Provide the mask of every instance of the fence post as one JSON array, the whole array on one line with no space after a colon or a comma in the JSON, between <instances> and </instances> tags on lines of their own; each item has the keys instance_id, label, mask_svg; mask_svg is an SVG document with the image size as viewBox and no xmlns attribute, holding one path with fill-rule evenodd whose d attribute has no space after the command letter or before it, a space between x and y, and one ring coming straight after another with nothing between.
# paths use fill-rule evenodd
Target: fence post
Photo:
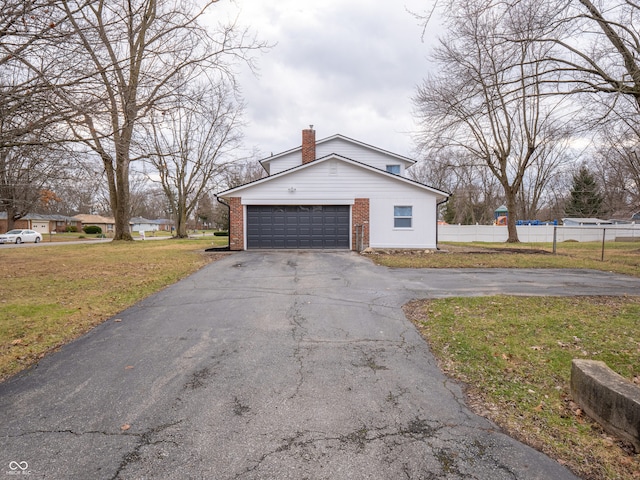
<instances>
[{"instance_id":1,"label":"fence post","mask_svg":"<svg viewBox=\"0 0 640 480\"><path fill-rule=\"evenodd\" d=\"M553 254L556 254L557 244L557 226L554 226L553 231Z\"/></svg>"},{"instance_id":2,"label":"fence post","mask_svg":"<svg viewBox=\"0 0 640 480\"><path fill-rule=\"evenodd\" d=\"M601 256L601 261L604 261L605 243L606 235L606 227L603 227L602 247Z\"/></svg>"}]
</instances>

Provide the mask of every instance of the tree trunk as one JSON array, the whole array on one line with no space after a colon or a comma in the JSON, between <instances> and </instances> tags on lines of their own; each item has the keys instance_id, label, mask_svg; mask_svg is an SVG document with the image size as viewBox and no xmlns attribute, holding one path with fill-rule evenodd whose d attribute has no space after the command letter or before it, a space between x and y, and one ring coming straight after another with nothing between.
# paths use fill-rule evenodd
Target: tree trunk
<instances>
[{"instance_id":1,"label":"tree trunk","mask_svg":"<svg viewBox=\"0 0 640 480\"><path fill-rule=\"evenodd\" d=\"M116 205L112 205L115 221L115 231L114 240L132 241L133 238L131 234L129 221L130 219L130 195L129 172L129 161L128 160L117 161L115 174L116 180L116 197L112 200Z\"/></svg>"},{"instance_id":2,"label":"tree trunk","mask_svg":"<svg viewBox=\"0 0 640 480\"><path fill-rule=\"evenodd\" d=\"M187 222L186 211L182 206L178 206L178 211L176 217L176 236L179 238L188 238L187 229Z\"/></svg>"},{"instance_id":3,"label":"tree trunk","mask_svg":"<svg viewBox=\"0 0 640 480\"><path fill-rule=\"evenodd\" d=\"M505 187L506 203L507 211L508 209L507 220L508 236L507 243L519 243L518 232L517 233L516 221L517 213L516 191L509 187Z\"/></svg>"},{"instance_id":4,"label":"tree trunk","mask_svg":"<svg viewBox=\"0 0 640 480\"><path fill-rule=\"evenodd\" d=\"M13 229L15 225L16 217L20 219L20 217L16 215L16 211L13 207L9 206L6 208L7 218L7 231L9 231Z\"/></svg>"}]
</instances>

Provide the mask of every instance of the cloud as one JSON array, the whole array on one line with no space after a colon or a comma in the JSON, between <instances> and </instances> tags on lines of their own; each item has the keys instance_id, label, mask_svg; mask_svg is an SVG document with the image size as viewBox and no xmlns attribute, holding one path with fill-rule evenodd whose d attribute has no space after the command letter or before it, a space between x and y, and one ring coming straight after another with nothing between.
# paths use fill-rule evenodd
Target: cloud
<instances>
[{"instance_id":1,"label":"cloud","mask_svg":"<svg viewBox=\"0 0 640 480\"><path fill-rule=\"evenodd\" d=\"M300 131L313 123L319 139L338 133L400 154L409 155L413 146L409 132L414 129L411 99L416 86L428 72L427 47L421 40L422 31L417 20L406 10L421 11L424 7L424 1L412 0L407 3L333 0L318 2L244 0L226 7L231 17L238 15L239 24L250 26L260 37L275 46L259 59L260 75L256 77L244 68L239 78L247 109L248 127L244 130L247 149L257 147L266 155L293 148L300 144Z\"/></svg>"}]
</instances>

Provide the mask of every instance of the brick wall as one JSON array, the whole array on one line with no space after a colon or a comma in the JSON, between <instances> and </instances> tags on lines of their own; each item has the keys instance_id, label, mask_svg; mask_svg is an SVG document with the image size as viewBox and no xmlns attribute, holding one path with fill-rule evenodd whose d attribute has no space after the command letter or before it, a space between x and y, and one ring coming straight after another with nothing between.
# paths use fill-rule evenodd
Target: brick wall
<instances>
[{"instance_id":1,"label":"brick wall","mask_svg":"<svg viewBox=\"0 0 640 480\"><path fill-rule=\"evenodd\" d=\"M356 198L353 206L352 207L352 249L357 251L360 247L357 243L359 236L358 234L361 233L363 237L362 240L362 249L366 249L369 245L369 221L370 215L369 198Z\"/></svg>"},{"instance_id":2,"label":"brick wall","mask_svg":"<svg viewBox=\"0 0 640 480\"><path fill-rule=\"evenodd\" d=\"M311 129L302 130L302 165L313 161L316 157L316 149L315 130Z\"/></svg>"},{"instance_id":3,"label":"brick wall","mask_svg":"<svg viewBox=\"0 0 640 480\"><path fill-rule=\"evenodd\" d=\"M21 219L16 221L15 220L13 228L16 229L30 229L28 220ZM8 221L5 219L1 219L0 222L0 233L4 233L8 231Z\"/></svg>"},{"instance_id":4,"label":"brick wall","mask_svg":"<svg viewBox=\"0 0 640 480\"><path fill-rule=\"evenodd\" d=\"M244 228L243 207L241 201L241 197L233 197L229 199L230 211L229 245L231 250L244 250Z\"/></svg>"}]
</instances>

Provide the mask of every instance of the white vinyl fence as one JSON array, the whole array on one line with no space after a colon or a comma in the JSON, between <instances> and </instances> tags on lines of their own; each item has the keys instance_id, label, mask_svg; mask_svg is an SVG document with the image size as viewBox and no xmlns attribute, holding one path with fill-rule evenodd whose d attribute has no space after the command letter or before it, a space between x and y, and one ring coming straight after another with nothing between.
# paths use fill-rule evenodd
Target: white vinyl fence
<instances>
[{"instance_id":1,"label":"white vinyl fence","mask_svg":"<svg viewBox=\"0 0 640 480\"><path fill-rule=\"evenodd\" d=\"M572 241L585 242L601 241L634 240L640 241L640 225L628 224L622 225L578 226L563 226L545 225L535 226L529 225L517 226L518 235L520 242L535 243L554 243L554 231L556 242ZM438 225L438 242L506 242L508 235L507 226L477 225Z\"/></svg>"}]
</instances>

